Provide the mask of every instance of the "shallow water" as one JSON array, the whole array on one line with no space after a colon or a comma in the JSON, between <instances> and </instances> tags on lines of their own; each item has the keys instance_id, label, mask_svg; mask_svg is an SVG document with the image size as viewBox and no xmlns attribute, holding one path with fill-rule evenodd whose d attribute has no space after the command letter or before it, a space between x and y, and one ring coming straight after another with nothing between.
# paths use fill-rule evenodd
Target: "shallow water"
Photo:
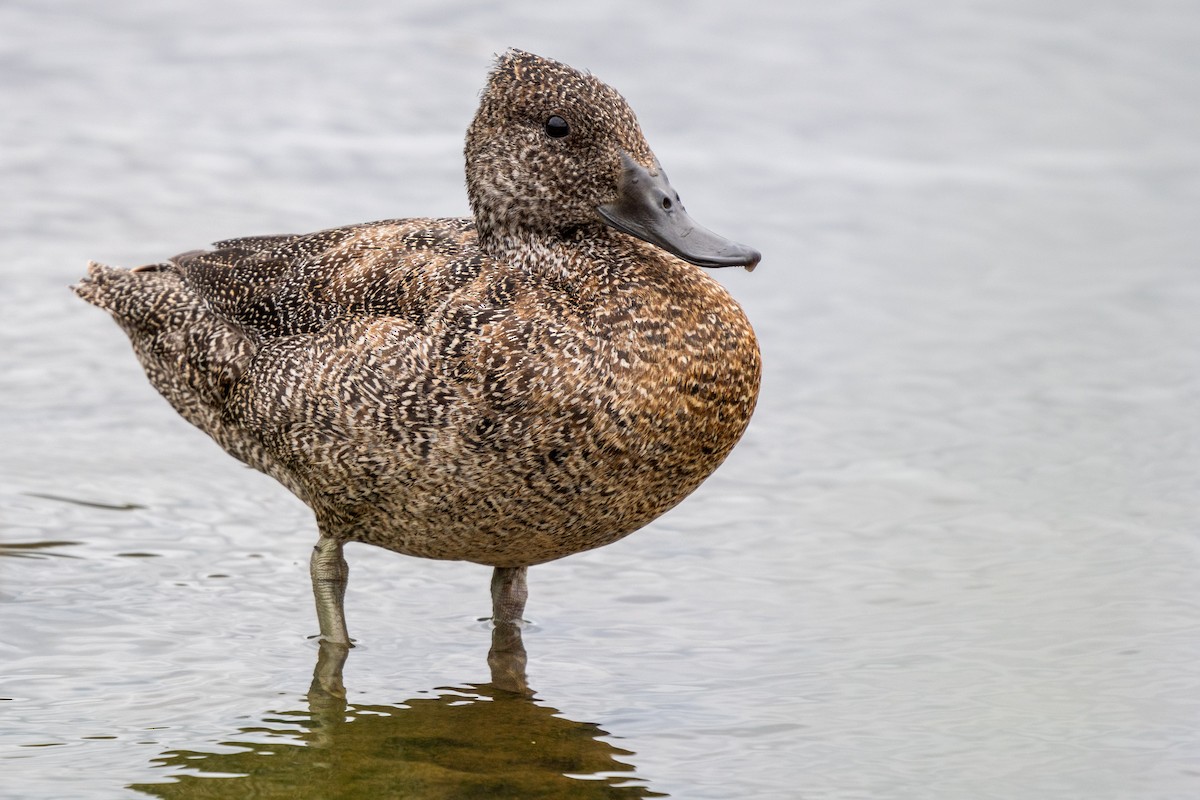
<instances>
[{"instance_id":1,"label":"shallow water","mask_svg":"<svg viewBox=\"0 0 1200 800\"><path fill-rule=\"evenodd\" d=\"M117 2L0 5L0 162L5 190L0 225L0 797L286 797L1192 798L1200 794L1200 559L1195 508L1200 491L1200 143L1200 11L1187 2L737 4L594 3L582 8L454 3ZM743 444L698 494L646 530L607 548L532 570L526 642L531 700L489 687L486 568L426 562L354 545L347 608L357 647L345 667L346 707L307 691L317 653L306 563L315 530L308 511L272 481L240 466L176 417L146 383L116 326L65 291L89 258L133 266L231 235L307 230L388 216L465 214L460 143L493 52L514 44L593 70L629 97L653 146L697 220L765 252L759 271L720 274L758 327L767 365L760 408Z\"/></svg>"}]
</instances>

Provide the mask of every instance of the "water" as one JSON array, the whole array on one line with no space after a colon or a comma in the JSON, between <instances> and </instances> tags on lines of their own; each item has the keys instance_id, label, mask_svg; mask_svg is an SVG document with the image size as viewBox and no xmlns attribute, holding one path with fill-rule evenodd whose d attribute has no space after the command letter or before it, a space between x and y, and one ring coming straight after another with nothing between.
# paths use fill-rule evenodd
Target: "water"
<instances>
[{"instance_id":1,"label":"water","mask_svg":"<svg viewBox=\"0 0 1200 800\"><path fill-rule=\"evenodd\" d=\"M621 2L547 8L531 3L158 3L11 2L0 7L0 162L5 190L0 225L0 440L0 796L11 798L403 796L782 798L1190 798L1200 794L1200 590L1195 498L1200 494L1200 226L1200 12L1187 2L723 4ZM629 97L652 144L698 221L765 252L756 273L720 273L758 327L767 365L760 408L744 442L717 475L674 512L620 544L532 570L527 700L488 687L487 569L415 560L352 546L348 615L359 646L345 665L346 706L307 692L316 653L306 562L315 534L309 512L268 479L242 468L179 419L148 387L116 326L65 291L89 258L132 266L231 235L295 231L392 216L465 214L460 144L492 53L513 44L593 70Z\"/></svg>"}]
</instances>

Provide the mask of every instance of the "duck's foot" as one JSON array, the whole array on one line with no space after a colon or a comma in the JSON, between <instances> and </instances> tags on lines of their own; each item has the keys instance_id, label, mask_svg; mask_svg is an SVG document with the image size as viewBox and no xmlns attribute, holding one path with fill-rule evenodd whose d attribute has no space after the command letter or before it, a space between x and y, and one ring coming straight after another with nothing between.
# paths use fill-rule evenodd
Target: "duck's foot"
<instances>
[{"instance_id":1,"label":"duck's foot","mask_svg":"<svg viewBox=\"0 0 1200 800\"><path fill-rule=\"evenodd\" d=\"M528 595L526 579L527 567L517 567L513 568L495 567L491 583L493 610L492 621L497 626L504 624L517 624L521 622Z\"/></svg>"},{"instance_id":2,"label":"duck's foot","mask_svg":"<svg viewBox=\"0 0 1200 800\"><path fill-rule=\"evenodd\" d=\"M344 598L348 577L348 566L342 554L342 542L322 535L313 552L310 563L310 569L322 644L326 643L346 647L353 647L347 630L344 609Z\"/></svg>"}]
</instances>

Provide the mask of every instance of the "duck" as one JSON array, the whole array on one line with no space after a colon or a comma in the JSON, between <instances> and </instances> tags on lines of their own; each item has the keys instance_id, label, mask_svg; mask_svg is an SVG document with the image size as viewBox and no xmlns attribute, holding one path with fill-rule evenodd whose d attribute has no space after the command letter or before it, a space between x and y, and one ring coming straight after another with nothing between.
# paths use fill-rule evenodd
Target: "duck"
<instances>
[{"instance_id":1,"label":"duck","mask_svg":"<svg viewBox=\"0 0 1200 800\"><path fill-rule=\"evenodd\" d=\"M129 270L92 262L74 292L109 314L125 333L150 383L176 411L235 458L274 478L313 510L319 534L309 564L322 642L352 647L343 607L349 572L343 546L358 541L414 557L472 562L491 567L492 622L519 624L528 598L527 568L615 542L648 524L687 497L725 460L748 426L760 390L761 358L755 333L742 308L708 270L758 265L760 252L714 233L691 219L646 140L627 100L597 77L550 59L512 48L496 57L464 141L469 218L406 218L356 224L311 233L238 237Z\"/></svg>"}]
</instances>

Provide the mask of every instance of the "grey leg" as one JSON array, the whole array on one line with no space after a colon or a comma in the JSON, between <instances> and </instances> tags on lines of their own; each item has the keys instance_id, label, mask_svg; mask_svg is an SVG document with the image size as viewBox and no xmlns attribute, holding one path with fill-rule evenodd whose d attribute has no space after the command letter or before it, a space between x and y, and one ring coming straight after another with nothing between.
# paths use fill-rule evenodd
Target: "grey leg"
<instances>
[{"instance_id":1,"label":"grey leg","mask_svg":"<svg viewBox=\"0 0 1200 800\"><path fill-rule=\"evenodd\" d=\"M321 640L335 645L352 646L347 630L344 611L344 596L348 578L348 566L342 554L342 542L322 535L311 556L310 567Z\"/></svg>"},{"instance_id":2,"label":"grey leg","mask_svg":"<svg viewBox=\"0 0 1200 800\"><path fill-rule=\"evenodd\" d=\"M496 625L521 622L528 594L526 581L527 567L506 568L495 567L491 583L493 610L492 622Z\"/></svg>"}]
</instances>

